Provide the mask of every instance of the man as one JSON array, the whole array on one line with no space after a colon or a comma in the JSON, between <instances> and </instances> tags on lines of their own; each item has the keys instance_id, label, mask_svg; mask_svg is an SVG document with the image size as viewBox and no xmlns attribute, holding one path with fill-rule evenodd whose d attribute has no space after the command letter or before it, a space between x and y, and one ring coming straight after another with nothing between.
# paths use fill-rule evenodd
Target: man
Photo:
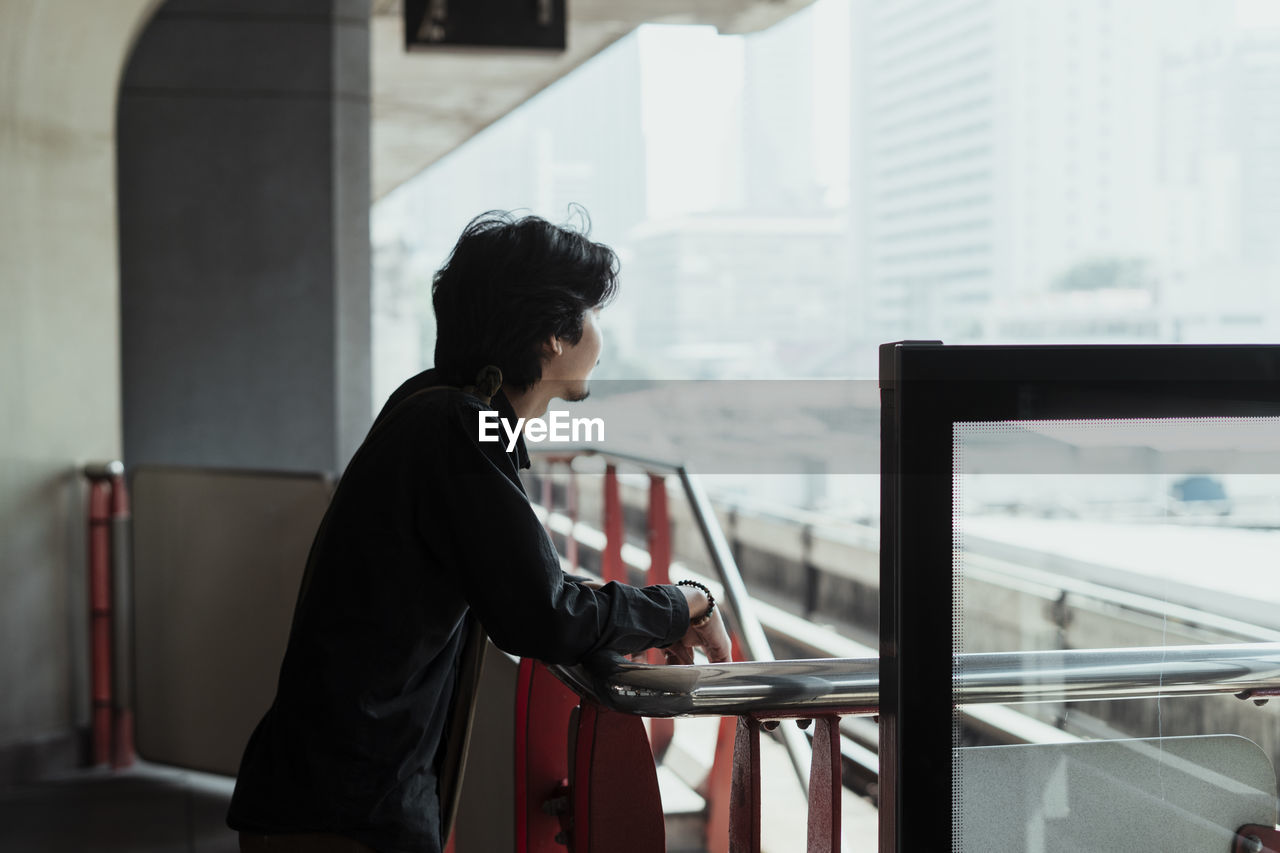
<instances>
[{"instance_id":1,"label":"man","mask_svg":"<svg viewBox=\"0 0 1280 853\"><path fill-rule=\"evenodd\" d=\"M718 614L703 590L687 586L599 584L565 576L550 540L530 507L517 473L530 464L522 438L508 453L505 442L480 442L480 413L496 409L505 421L541 416L552 399L583 400L602 346L596 315L616 291L617 258L609 248L536 217L489 213L470 222L432 284L437 333L434 368L410 379L393 394L345 471L314 541L298 599L275 699L247 745L227 819L245 850L320 850L439 851L443 845L439 787L442 734L449 720L459 662L471 620L476 618L496 645L513 654L553 663L573 663L602 648L628 653L655 646L668 646L668 660L691 662L691 646L703 646L712 661L729 660L729 642Z\"/></svg>"}]
</instances>

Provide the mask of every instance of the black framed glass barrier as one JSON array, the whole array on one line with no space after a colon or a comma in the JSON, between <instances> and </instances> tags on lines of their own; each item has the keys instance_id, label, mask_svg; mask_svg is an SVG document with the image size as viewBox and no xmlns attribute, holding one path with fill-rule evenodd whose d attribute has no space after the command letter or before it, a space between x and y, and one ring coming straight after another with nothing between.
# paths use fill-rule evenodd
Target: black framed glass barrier
<instances>
[{"instance_id":1,"label":"black framed glass barrier","mask_svg":"<svg viewBox=\"0 0 1280 853\"><path fill-rule=\"evenodd\" d=\"M880 850L1110 851L1135 845L1166 850L1233 850L1243 826L1276 829L1276 762L1280 756L1280 700L1268 703L1269 685L1279 684L1280 618L1280 346L957 346L906 342L882 346L881 709ZM992 714L993 671L1008 702ZM998 671L1007 653L1019 653L1017 670ZM1236 677L1252 679L1248 690L1229 687Z\"/></svg>"}]
</instances>

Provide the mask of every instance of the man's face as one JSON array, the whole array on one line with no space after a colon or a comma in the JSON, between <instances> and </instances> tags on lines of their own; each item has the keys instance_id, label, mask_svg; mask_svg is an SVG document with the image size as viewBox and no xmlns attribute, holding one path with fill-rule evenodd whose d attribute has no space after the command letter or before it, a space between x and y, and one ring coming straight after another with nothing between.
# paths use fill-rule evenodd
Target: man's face
<instances>
[{"instance_id":1,"label":"man's face","mask_svg":"<svg viewBox=\"0 0 1280 853\"><path fill-rule=\"evenodd\" d=\"M560 353L552 355L543 367L543 380L555 383L560 389L555 396L570 402L586 399L589 393L588 384L589 376L599 360L602 347L602 334L597 324L599 308L584 313L583 334L576 345L565 339L559 339Z\"/></svg>"}]
</instances>

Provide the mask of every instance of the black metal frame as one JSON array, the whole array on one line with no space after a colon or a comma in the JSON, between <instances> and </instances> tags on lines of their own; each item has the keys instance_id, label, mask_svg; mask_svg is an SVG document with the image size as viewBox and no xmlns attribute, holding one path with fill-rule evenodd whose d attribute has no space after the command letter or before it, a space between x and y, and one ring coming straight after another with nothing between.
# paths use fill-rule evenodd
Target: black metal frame
<instances>
[{"instance_id":1,"label":"black metal frame","mask_svg":"<svg viewBox=\"0 0 1280 853\"><path fill-rule=\"evenodd\" d=\"M944 346L934 341L884 344L880 350L881 422L880 827L880 853L920 850L951 850L954 802L952 785L953 709L952 683L954 620L952 549L953 523L953 428L956 423L1027 420L1280 416L1280 346L1152 345L1116 346Z\"/></svg>"}]
</instances>

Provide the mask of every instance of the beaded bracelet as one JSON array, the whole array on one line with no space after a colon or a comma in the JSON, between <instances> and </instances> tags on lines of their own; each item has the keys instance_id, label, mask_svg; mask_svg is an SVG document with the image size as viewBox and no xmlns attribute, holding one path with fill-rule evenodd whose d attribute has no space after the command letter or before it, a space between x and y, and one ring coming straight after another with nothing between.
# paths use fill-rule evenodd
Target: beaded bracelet
<instances>
[{"instance_id":1,"label":"beaded bracelet","mask_svg":"<svg viewBox=\"0 0 1280 853\"><path fill-rule=\"evenodd\" d=\"M679 586L687 586L699 589L704 593L707 598L709 603L708 608L704 614L695 620L691 618L690 623L691 627L701 627L711 620L710 618L716 606L716 602L710 590L703 584L696 581L685 579L675 583Z\"/></svg>"}]
</instances>

